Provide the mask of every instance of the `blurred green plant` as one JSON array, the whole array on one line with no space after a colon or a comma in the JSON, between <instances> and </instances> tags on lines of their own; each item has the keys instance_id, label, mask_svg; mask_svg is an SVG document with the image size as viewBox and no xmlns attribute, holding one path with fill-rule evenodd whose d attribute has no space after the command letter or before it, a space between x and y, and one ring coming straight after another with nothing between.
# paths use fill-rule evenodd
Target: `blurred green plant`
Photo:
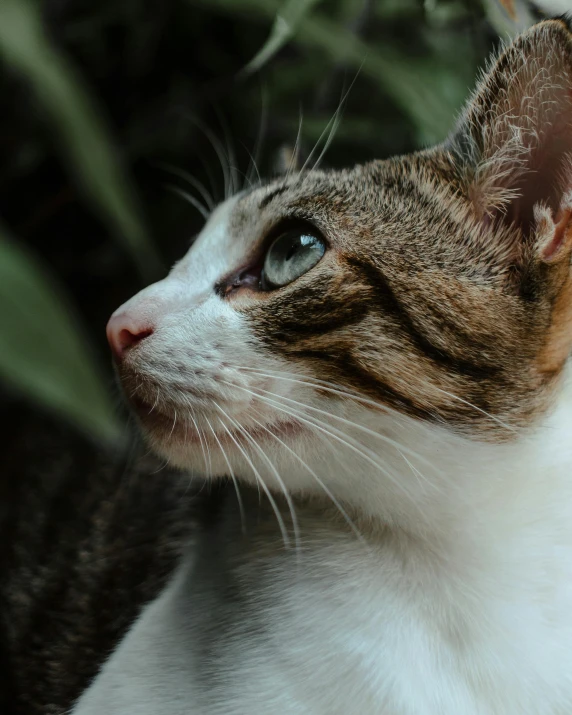
<instances>
[{"instance_id":1,"label":"blurred green plant","mask_svg":"<svg viewBox=\"0 0 572 715\"><path fill-rule=\"evenodd\" d=\"M304 0L290 0L285 4L276 0L202 0L212 6L217 5L228 12L242 14L246 11L253 11L274 19L272 32L262 49L247 66L248 70L260 69L288 39L306 46L319 49L334 63L340 61L370 76L379 87L387 92L401 109L408 115L417 129L420 144L437 142L444 138L449 130L455 114L466 94L466 87L458 63L456 69L450 69L436 57L416 61L398 54L391 47L378 47L363 41L356 35L324 13L308 12L319 2Z\"/></svg>"},{"instance_id":2,"label":"blurred green plant","mask_svg":"<svg viewBox=\"0 0 572 715\"><path fill-rule=\"evenodd\" d=\"M99 210L118 240L125 243L141 273L146 279L155 275L158 258L156 251L145 231L131 188L114 154L113 143L95 101L88 91L84 80L79 81L71 64L50 42L43 31L39 6L30 0L3 0L0 4L0 50L10 65L22 75L36 96L38 106L46 113L59 140L61 150L78 182L95 208Z\"/></svg>"},{"instance_id":3,"label":"blurred green plant","mask_svg":"<svg viewBox=\"0 0 572 715\"><path fill-rule=\"evenodd\" d=\"M270 34L266 42L244 68L245 73L258 72L294 35L307 14L320 0L289 0L273 11L274 19ZM264 3L257 3L256 7L265 8Z\"/></svg>"},{"instance_id":4,"label":"blurred green plant","mask_svg":"<svg viewBox=\"0 0 572 715\"><path fill-rule=\"evenodd\" d=\"M94 434L108 441L113 441L120 435L121 431L98 368L83 330L71 312L67 302L44 269L0 229L0 373L6 381L48 407L60 411L88 433Z\"/></svg>"},{"instance_id":5,"label":"blurred green plant","mask_svg":"<svg viewBox=\"0 0 572 715\"><path fill-rule=\"evenodd\" d=\"M144 282L159 272L159 256L146 225L158 214L162 241L179 219L178 210L157 194L142 208L126 167L142 160L163 160L186 155L188 141L199 143L182 114L170 111L182 105L200 114L208 103L229 96L233 112L244 127L255 125L253 77L267 83L270 112L270 147L276 147L297 132L299 103L305 100L304 140L313 144L321 138L338 104L339 86L359 74L366 87L346 111L348 117L341 125L335 159L341 162L415 148L444 139L489 48L489 38L530 21L525 8L516 19L508 16L513 4L491 0L170 0L150 13L144 0L84 2L66 23L44 21L52 5L32 0L1 0L0 5L0 57L44 121L70 182L120 246L128 251ZM67 292L53 273L15 239L0 236L0 373L9 386L57 411L96 437L107 439L119 433L106 386L86 335L90 331L78 323ZM170 51L170 64L159 68L160 84L148 100L135 92L123 121L106 121L99 105L109 108L89 86L112 87L117 72L129 87L129 78L139 77L139 94L146 83L157 83L155 57ZM36 173L47 145L25 141L5 175L10 177ZM208 80L203 86L185 76L179 65L195 46L194 63L205 64ZM222 33L235 33L230 51ZM115 48L112 40L120 30L123 44ZM214 190L213 166L205 168ZM240 96L229 91L239 86Z\"/></svg>"}]
</instances>

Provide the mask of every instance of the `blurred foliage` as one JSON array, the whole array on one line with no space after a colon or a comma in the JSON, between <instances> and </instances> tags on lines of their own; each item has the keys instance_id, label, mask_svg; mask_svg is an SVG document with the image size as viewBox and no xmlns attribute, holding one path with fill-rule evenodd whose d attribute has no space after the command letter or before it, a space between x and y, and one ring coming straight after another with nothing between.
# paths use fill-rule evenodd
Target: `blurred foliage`
<instances>
[{"instance_id":1,"label":"blurred foliage","mask_svg":"<svg viewBox=\"0 0 572 715\"><path fill-rule=\"evenodd\" d=\"M253 169L251 155L256 154L260 174L272 174L280 147L293 144L300 128L303 154L327 139L332 122L337 131L325 161L333 167L409 151L444 138L499 33L513 32L530 23L536 14L523 4L490 0L121 0L1 0L0 5L0 216L13 238L0 241L0 374L4 376L4 417L23 394L58 412L95 437L108 438L118 430L110 406L111 369L103 379L101 366L108 363L103 329L109 313L185 251L190 237L200 229L211 193L215 203Z\"/></svg>"},{"instance_id":2,"label":"blurred foliage","mask_svg":"<svg viewBox=\"0 0 572 715\"><path fill-rule=\"evenodd\" d=\"M148 240L135 209L129 185L124 180L112 152L112 146L87 92L74 75L72 68L50 43L44 33L39 12L29 0L4 0L0 7L0 47L11 65L25 77L38 104L50 119L63 156L68 162L79 186L84 186L86 192L119 239L126 242L143 275L147 277L153 273L153 265L157 259L153 246Z\"/></svg>"},{"instance_id":3,"label":"blurred foliage","mask_svg":"<svg viewBox=\"0 0 572 715\"><path fill-rule=\"evenodd\" d=\"M106 391L101 389L100 374L87 347L81 326L77 324L67 305L59 296L57 290L34 260L5 236L0 235L0 366L0 373L7 380L17 384L32 397L45 402L64 412L85 429L112 439L117 428L116 420Z\"/></svg>"}]
</instances>

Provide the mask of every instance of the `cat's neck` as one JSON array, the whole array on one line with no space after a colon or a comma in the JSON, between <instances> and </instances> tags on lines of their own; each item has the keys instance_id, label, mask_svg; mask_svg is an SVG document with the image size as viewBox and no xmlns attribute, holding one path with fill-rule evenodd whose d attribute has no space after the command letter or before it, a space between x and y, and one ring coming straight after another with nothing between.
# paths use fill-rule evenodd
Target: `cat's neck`
<instances>
[{"instance_id":1,"label":"cat's neck","mask_svg":"<svg viewBox=\"0 0 572 715\"><path fill-rule=\"evenodd\" d=\"M494 444L474 441L452 434L446 430L412 422L406 436L400 435L400 449L388 450L379 467L372 462L359 470L355 465L352 473L351 455L346 465L340 460L332 462L331 469L335 473L330 481L331 492L360 531L379 532L388 528L394 528L434 548L471 548L482 550L484 544L497 544L512 538L528 538L533 528L543 532L561 529L572 534L572 369L563 378L558 396L545 416L532 430L516 434L504 443ZM322 494L325 503L331 500Z\"/></svg>"},{"instance_id":2,"label":"cat's neck","mask_svg":"<svg viewBox=\"0 0 572 715\"><path fill-rule=\"evenodd\" d=\"M510 445L482 445L436 437L432 452L417 434L415 450L438 463L442 479L432 487L420 476L417 485L424 498L413 508L398 488L370 492L360 508L356 495L360 477L364 493L380 480L378 470L353 475L345 504L358 536L334 504L323 496L292 494L299 532L284 549L281 530L271 505L253 487L243 490L243 515L229 488L218 518L214 519L164 595L148 608L74 712L83 715L110 711L113 698L126 705L120 712L179 713L182 700L188 705L214 700L217 712L267 713L269 701L281 712L296 712L301 683L311 683L306 712L337 712L378 712L381 702L392 712L433 713L568 713L572 690L569 645L572 632L570 573L572 562L572 408L565 389L544 425ZM293 537L287 501L277 495L275 500L289 535ZM344 497L342 486L334 483L336 499ZM329 466L347 477L338 460ZM412 666L422 677L411 678Z\"/></svg>"}]
</instances>

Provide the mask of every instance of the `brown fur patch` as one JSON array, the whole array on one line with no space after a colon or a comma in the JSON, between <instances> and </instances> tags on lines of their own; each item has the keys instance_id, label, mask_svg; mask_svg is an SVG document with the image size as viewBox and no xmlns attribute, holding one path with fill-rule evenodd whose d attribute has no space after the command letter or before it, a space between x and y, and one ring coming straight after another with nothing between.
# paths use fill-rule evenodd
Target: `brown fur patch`
<instances>
[{"instance_id":1,"label":"brown fur patch","mask_svg":"<svg viewBox=\"0 0 572 715\"><path fill-rule=\"evenodd\" d=\"M269 292L251 291L236 304L267 349L312 369L316 376L348 386L418 418L442 421L475 437L497 440L511 436L499 421L518 427L527 426L549 403L552 388L570 352L572 340L572 291L569 264L539 260L540 227L535 222L537 204L556 214L561 198L572 186L566 153L572 149L572 38L564 21L547 21L527 32L503 53L479 87L454 138L442 147L412 155L332 172L314 171L287 177L245 196L236 207L232 225L239 231L276 230L284 220L308 221L331 245L320 264L291 284ZM556 125L559 133L556 145L549 130ZM538 186L529 177L538 174Z\"/></svg>"},{"instance_id":2,"label":"brown fur patch","mask_svg":"<svg viewBox=\"0 0 572 715\"><path fill-rule=\"evenodd\" d=\"M538 371L548 377L558 375L569 356L572 348L572 279L569 278L554 303L552 310L552 321L546 337L545 345L538 357Z\"/></svg>"}]
</instances>

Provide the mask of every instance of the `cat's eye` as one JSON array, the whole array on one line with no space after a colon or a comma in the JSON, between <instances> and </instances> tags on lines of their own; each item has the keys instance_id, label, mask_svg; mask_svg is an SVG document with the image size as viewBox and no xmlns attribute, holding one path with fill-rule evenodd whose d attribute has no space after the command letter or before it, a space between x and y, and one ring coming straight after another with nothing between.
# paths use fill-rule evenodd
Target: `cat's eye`
<instances>
[{"instance_id":1,"label":"cat's eye","mask_svg":"<svg viewBox=\"0 0 572 715\"><path fill-rule=\"evenodd\" d=\"M324 255L326 248L324 240L308 231L299 229L293 229L279 235L269 247L265 259L260 283L262 290L270 290L287 285L314 267Z\"/></svg>"}]
</instances>

